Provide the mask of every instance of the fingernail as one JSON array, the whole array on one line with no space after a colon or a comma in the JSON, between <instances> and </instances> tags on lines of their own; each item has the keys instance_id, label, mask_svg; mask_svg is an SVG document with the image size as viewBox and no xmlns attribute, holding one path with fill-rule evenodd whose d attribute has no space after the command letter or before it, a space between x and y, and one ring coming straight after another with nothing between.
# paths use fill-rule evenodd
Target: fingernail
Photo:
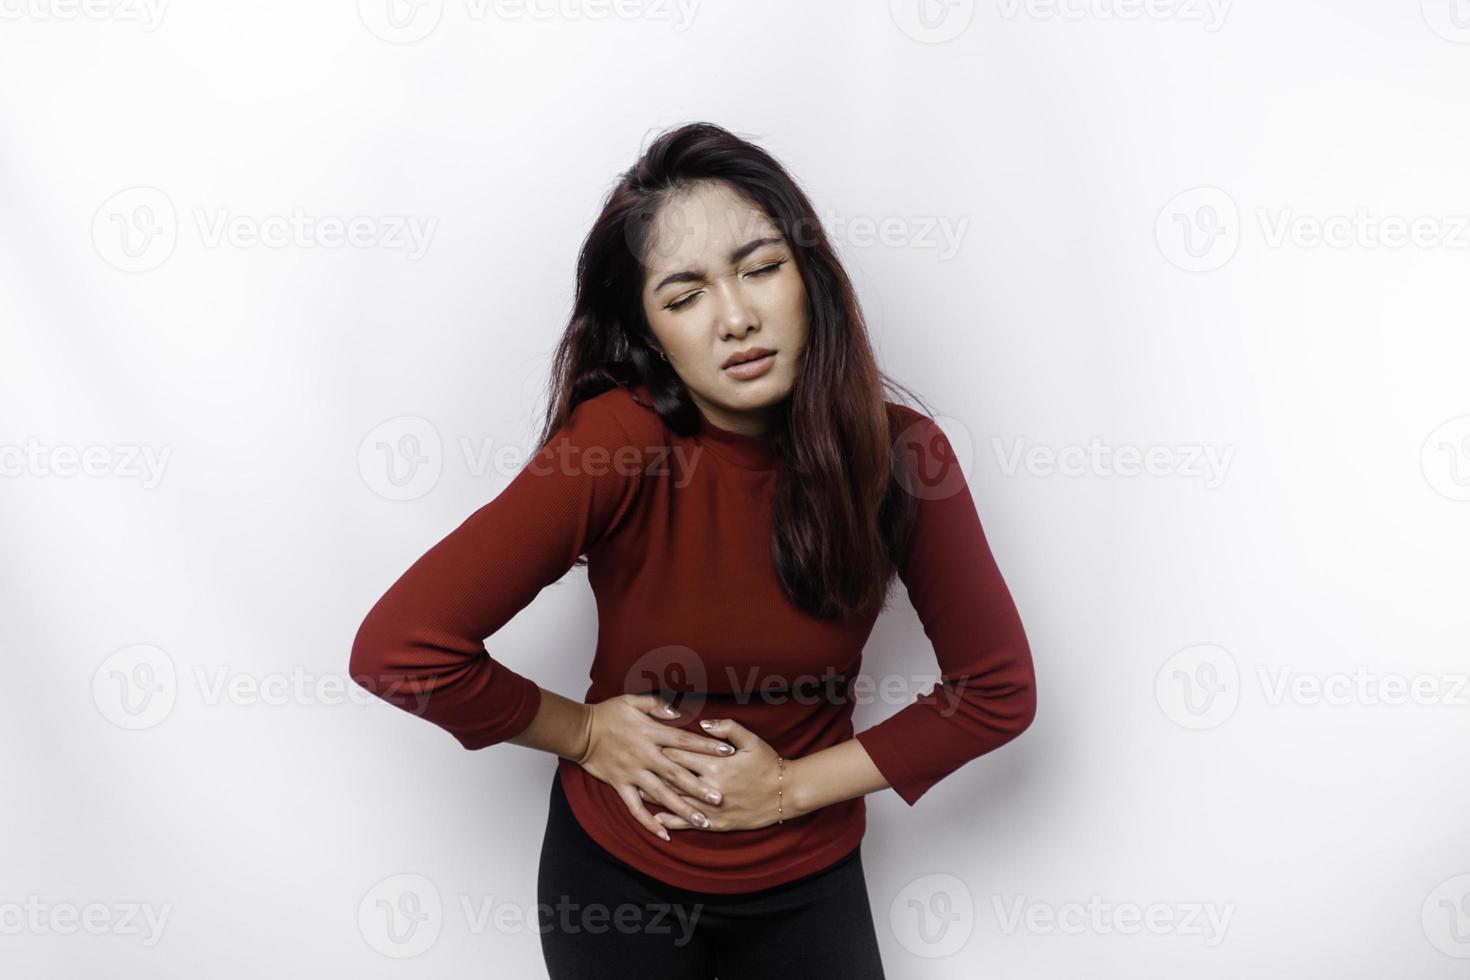
<instances>
[{"instance_id":1,"label":"fingernail","mask_svg":"<svg viewBox=\"0 0 1470 980\"><path fill-rule=\"evenodd\" d=\"M727 755L735 752L734 747L727 744L722 744L718 751L722 754Z\"/></svg>"},{"instance_id":2,"label":"fingernail","mask_svg":"<svg viewBox=\"0 0 1470 980\"><path fill-rule=\"evenodd\" d=\"M706 719L707 720L701 720L699 724L706 730L710 730L713 726L713 724L710 720Z\"/></svg>"},{"instance_id":3,"label":"fingernail","mask_svg":"<svg viewBox=\"0 0 1470 980\"><path fill-rule=\"evenodd\" d=\"M703 827L708 827L709 823L708 819L703 814L696 811L693 816L694 821L697 825Z\"/></svg>"},{"instance_id":4,"label":"fingernail","mask_svg":"<svg viewBox=\"0 0 1470 980\"><path fill-rule=\"evenodd\" d=\"M678 716L681 713L671 706L665 704L664 709L667 716L672 717Z\"/></svg>"},{"instance_id":5,"label":"fingernail","mask_svg":"<svg viewBox=\"0 0 1470 980\"><path fill-rule=\"evenodd\" d=\"M665 841L669 841L670 837L666 830L660 832L659 836Z\"/></svg>"},{"instance_id":6,"label":"fingernail","mask_svg":"<svg viewBox=\"0 0 1470 980\"><path fill-rule=\"evenodd\" d=\"M712 791L706 794L707 799L712 803L717 804L720 802L720 793Z\"/></svg>"}]
</instances>

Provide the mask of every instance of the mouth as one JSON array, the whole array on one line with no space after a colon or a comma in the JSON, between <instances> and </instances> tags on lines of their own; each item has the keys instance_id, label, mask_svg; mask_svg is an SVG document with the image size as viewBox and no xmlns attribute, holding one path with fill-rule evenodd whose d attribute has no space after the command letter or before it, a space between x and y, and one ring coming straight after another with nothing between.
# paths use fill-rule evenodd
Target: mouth
<instances>
[{"instance_id":1,"label":"mouth","mask_svg":"<svg viewBox=\"0 0 1470 980\"><path fill-rule=\"evenodd\" d=\"M722 364L722 368L727 369L741 364L750 362L774 355L775 352L769 349L759 347L755 347L747 350L738 352L732 355Z\"/></svg>"},{"instance_id":2,"label":"mouth","mask_svg":"<svg viewBox=\"0 0 1470 980\"><path fill-rule=\"evenodd\" d=\"M734 355L726 361L723 371L727 376L741 381L755 379L767 373L771 368L777 356L776 352L758 348Z\"/></svg>"}]
</instances>

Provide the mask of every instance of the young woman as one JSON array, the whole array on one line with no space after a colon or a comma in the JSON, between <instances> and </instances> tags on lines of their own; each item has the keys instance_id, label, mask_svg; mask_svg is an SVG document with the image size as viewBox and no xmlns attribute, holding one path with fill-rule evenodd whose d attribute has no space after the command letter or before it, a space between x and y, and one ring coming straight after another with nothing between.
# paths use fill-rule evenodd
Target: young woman
<instances>
[{"instance_id":1,"label":"young woman","mask_svg":"<svg viewBox=\"0 0 1470 980\"><path fill-rule=\"evenodd\" d=\"M352 647L350 672L363 687L449 731L468 750L510 741L558 755L538 879L538 927L552 978L882 977L860 852L867 794L891 786L909 806L948 773L1020 735L1035 715L1033 664L1022 623L995 563L951 443L929 415L888 400L852 287L802 190L770 154L719 127L701 122L662 134L612 190L579 255L574 312L554 358L550 408L535 456L507 487L417 560L368 612ZM589 688L580 704L543 689L489 656L483 643L548 585L584 559L600 622ZM903 581L941 667L938 685L856 735L851 717L857 698L892 697L892 685L858 678L863 648L896 576Z\"/></svg>"}]
</instances>

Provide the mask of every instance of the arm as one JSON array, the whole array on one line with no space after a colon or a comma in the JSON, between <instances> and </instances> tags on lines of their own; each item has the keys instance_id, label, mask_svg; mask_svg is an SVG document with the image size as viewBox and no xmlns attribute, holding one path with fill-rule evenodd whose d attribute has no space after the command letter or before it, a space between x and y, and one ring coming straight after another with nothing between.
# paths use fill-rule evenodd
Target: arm
<instances>
[{"instance_id":1,"label":"arm","mask_svg":"<svg viewBox=\"0 0 1470 980\"><path fill-rule=\"evenodd\" d=\"M354 681L377 696L448 731L468 750L512 740L572 757L585 747L586 706L558 697L492 658L483 643L546 586L560 579L576 560L617 528L636 498L640 473L647 462L605 400L591 399L579 404L565 424L504 489L413 563L368 612L352 644L349 671Z\"/></svg>"},{"instance_id":2,"label":"arm","mask_svg":"<svg viewBox=\"0 0 1470 980\"><path fill-rule=\"evenodd\" d=\"M936 655L941 677L934 688L883 721L854 736L881 777L911 806L941 779L969 761L1012 740L1029 726L1037 710L1032 656L1016 607L991 553L958 459L938 423L910 409L902 408L906 422L902 441L910 488L917 496L917 514L897 569ZM808 757L798 778L806 780L818 806L864 793L877 779L850 756L856 754L845 744Z\"/></svg>"}]
</instances>

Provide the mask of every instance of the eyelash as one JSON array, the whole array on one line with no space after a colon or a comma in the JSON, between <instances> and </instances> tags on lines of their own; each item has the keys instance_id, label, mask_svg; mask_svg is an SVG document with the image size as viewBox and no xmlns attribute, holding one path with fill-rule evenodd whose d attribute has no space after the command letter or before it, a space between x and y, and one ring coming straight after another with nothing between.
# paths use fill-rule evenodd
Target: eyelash
<instances>
[{"instance_id":1,"label":"eyelash","mask_svg":"<svg viewBox=\"0 0 1470 980\"><path fill-rule=\"evenodd\" d=\"M757 269L748 274L752 276L762 276L769 272L772 273L784 266L786 260L779 260ZM685 307L697 297L698 293L695 293L665 307L671 311L677 311Z\"/></svg>"}]
</instances>

